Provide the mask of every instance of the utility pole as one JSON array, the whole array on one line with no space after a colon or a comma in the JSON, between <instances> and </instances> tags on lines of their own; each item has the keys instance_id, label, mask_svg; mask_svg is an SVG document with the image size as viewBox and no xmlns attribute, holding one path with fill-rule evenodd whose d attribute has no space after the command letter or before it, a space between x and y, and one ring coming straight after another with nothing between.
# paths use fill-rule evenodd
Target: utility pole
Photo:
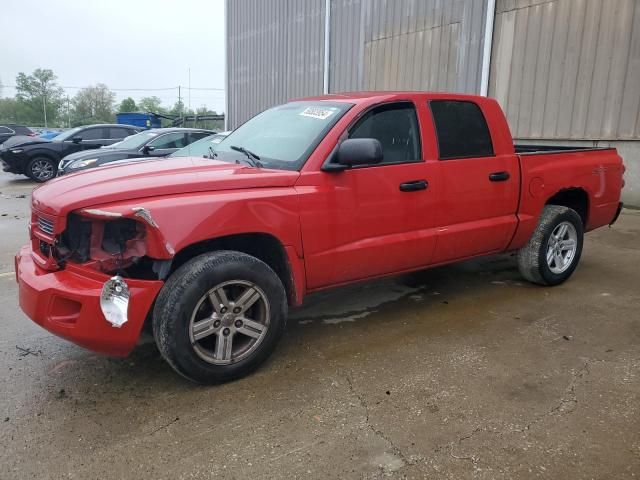
<instances>
[{"instance_id":1,"label":"utility pole","mask_svg":"<svg viewBox=\"0 0 640 480\"><path fill-rule=\"evenodd\" d=\"M44 127L47 128L47 121L46 102L46 93L43 93L43 104L44 122Z\"/></svg>"},{"instance_id":2,"label":"utility pole","mask_svg":"<svg viewBox=\"0 0 640 480\"><path fill-rule=\"evenodd\" d=\"M180 110L179 114L181 119L183 115L183 108L181 100L181 87L179 84L178 89L178 103Z\"/></svg>"},{"instance_id":3,"label":"utility pole","mask_svg":"<svg viewBox=\"0 0 640 480\"><path fill-rule=\"evenodd\" d=\"M70 100L68 96L66 97L67 103L67 128L70 128Z\"/></svg>"}]
</instances>

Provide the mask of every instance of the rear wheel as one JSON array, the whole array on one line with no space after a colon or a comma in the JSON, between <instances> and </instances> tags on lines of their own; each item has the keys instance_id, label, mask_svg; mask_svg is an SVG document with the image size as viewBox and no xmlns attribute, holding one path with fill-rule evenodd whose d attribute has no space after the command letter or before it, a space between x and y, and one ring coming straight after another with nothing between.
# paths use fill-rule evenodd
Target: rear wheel
<instances>
[{"instance_id":1,"label":"rear wheel","mask_svg":"<svg viewBox=\"0 0 640 480\"><path fill-rule=\"evenodd\" d=\"M567 207L552 205L547 205L543 210L536 228L527 245L518 251L517 256L519 271L524 278L534 283L545 285L556 285L565 281L571 276L578 264L582 252L583 242L583 225L580 216L573 210Z\"/></svg>"},{"instance_id":2,"label":"rear wheel","mask_svg":"<svg viewBox=\"0 0 640 480\"><path fill-rule=\"evenodd\" d=\"M41 183L50 180L56 176L56 164L51 159L44 157L36 157L28 163L25 173L32 179Z\"/></svg>"},{"instance_id":3,"label":"rear wheel","mask_svg":"<svg viewBox=\"0 0 640 480\"><path fill-rule=\"evenodd\" d=\"M281 281L272 269L260 260L242 253L230 251L221 251L196 257L178 269L169 279L159 294L154 310L153 329L157 345L163 356L178 373L195 382L208 384L225 382L248 374L260 365L273 351L284 330L286 319L286 296Z\"/></svg>"}]
</instances>

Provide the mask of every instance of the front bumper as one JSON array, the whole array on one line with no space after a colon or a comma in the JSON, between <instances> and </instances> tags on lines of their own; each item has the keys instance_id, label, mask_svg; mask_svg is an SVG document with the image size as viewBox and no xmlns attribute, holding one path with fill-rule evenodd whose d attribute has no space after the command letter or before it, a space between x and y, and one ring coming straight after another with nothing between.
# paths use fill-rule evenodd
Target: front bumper
<instances>
[{"instance_id":1,"label":"front bumper","mask_svg":"<svg viewBox=\"0 0 640 480\"><path fill-rule=\"evenodd\" d=\"M0 162L3 171L18 174L23 174L23 166L25 163L26 157L22 154L14 154L9 151L10 150L6 150L0 153Z\"/></svg>"},{"instance_id":2,"label":"front bumper","mask_svg":"<svg viewBox=\"0 0 640 480\"><path fill-rule=\"evenodd\" d=\"M115 356L127 356L137 343L145 320L158 293L163 285L163 281L152 281L132 279L126 279L131 295L128 310L128 320L121 328L115 328L105 319L100 307L100 296L103 285L111 276L77 265L69 264L62 270L51 272L45 270L34 263L30 246L24 246L16 256L16 278L19 285L19 303L24 312L35 322L47 330L80 346L99 353Z\"/></svg>"}]
</instances>

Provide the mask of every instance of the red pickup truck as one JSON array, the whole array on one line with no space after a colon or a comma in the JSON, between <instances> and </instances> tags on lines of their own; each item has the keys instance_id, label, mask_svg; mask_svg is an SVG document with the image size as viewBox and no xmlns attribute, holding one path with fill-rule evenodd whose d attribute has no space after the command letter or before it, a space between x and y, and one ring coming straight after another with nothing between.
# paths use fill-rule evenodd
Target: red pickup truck
<instances>
[{"instance_id":1,"label":"red pickup truck","mask_svg":"<svg viewBox=\"0 0 640 480\"><path fill-rule=\"evenodd\" d=\"M273 350L284 331L288 307L300 305L307 293L362 280L441 265L483 255L514 251L522 277L540 285L556 285L566 280L578 266L585 232L615 222L620 210L624 168L616 150L515 147L502 110L495 100L477 96L408 92L370 92L305 98L268 109L242 125L213 149L194 150L192 157L145 160L73 174L50 182L33 192L29 243L15 257L20 304L28 316L48 330L90 350L123 357L135 347L144 326L151 329L162 355L177 372L196 382L215 384L252 372Z\"/></svg>"}]
</instances>

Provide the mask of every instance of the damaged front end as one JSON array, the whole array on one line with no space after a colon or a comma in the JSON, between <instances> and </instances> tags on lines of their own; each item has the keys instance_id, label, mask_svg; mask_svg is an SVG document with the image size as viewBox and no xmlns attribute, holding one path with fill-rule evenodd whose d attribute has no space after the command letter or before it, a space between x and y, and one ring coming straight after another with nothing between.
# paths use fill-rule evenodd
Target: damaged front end
<instances>
[{"instance_id":1,"label":"damaged front end","mask_svg":"<svg viewBox=\"0 0 640 480\"><path fill-rule=\"evenodd\" d=\"M35 261L45 270L54 271L62 269L68 262L112 277L104 283L100 299L100 307L105 318L113 326L119 328L127 322L128 303L130 298L127 279L148 280L164 280L170 271L173 249L163 236L150 212L144 206L115 210L83 209L70 214L65 218L55 217L34 211L31 224L32 254Z\"/></svg>"}]
</instances>

